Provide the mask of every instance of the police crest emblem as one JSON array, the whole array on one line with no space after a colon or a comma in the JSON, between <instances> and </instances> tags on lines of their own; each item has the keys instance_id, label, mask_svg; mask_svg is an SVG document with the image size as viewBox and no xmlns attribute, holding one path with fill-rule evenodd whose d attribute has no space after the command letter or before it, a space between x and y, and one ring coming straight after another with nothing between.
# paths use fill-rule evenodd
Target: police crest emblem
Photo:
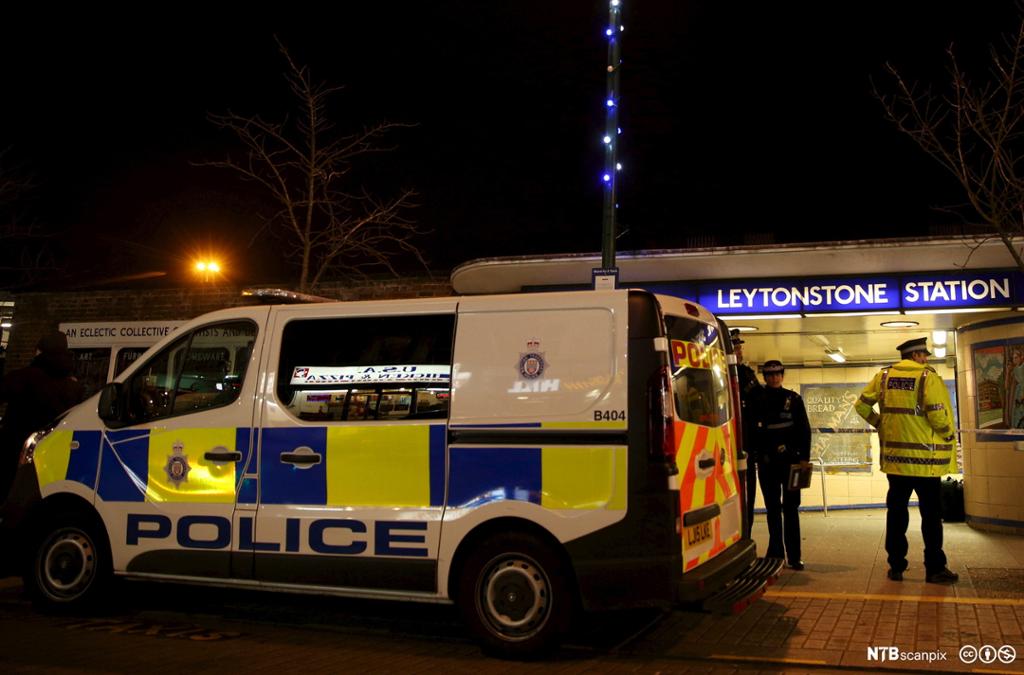
<instances>
[{"instance_id":1,"label":"police crest emblem","mask_svg":"<svg viewBox=\"0 0 1024 675\"><path fill-rule=\"evenodd\" d=\"M540 346L540 341L534 338L527 341L527 351L520 354L518 365L519 372L522 377L526 379L535 379L540 377L544 372L547 366L543 352L539 352Z\"/></svg>"},{"instance_id":2,"label":"police crest emblem","mask_svg":"<svg viewBox=\"0 0 1024 675\"><path fill-rule=\"evenodd\" d=\"M180 487L180 483L188 481L188 474L191 469L189 464L187 455L184 454L184 444L180 441L176 441L172 447L173 454L168 455L167 462L164 469L168 476L169 481L176 487Z\"/></svg>"}]
</instances>

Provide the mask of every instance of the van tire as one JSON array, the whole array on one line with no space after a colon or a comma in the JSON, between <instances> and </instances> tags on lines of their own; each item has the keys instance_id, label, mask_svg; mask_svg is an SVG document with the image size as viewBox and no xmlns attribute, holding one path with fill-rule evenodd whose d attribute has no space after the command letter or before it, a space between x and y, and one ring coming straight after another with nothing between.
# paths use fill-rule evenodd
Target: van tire
<instances>
[{"instance_id":1,"label":"van tire","mask_svg":"<svg viewBox=\"0 0 1024 675\"><path fill-rule=\"evenodd\" d=\"M464 620L482 644L486 652L504 658L527 659L543 655L557 647L560 637L567 629L573 613L572 595L564 562L552 549L535 537L524 533L512 532L490 537L469 554L459 579L457 601Z\"/></svg>"},{"instance_id":2,"label":"van tire","mask_svg":"<svg viewBox=\"0 0 1024 675\"><path fill-rule=\"evenodd\" d=\"M48 518L37 532L24 576L25 587L36 604L51 610L76 610L90 606L101 597L112 575L109 550L105 536L92 520L78 513L62 512Z\"/></svg>"}]
</instances>

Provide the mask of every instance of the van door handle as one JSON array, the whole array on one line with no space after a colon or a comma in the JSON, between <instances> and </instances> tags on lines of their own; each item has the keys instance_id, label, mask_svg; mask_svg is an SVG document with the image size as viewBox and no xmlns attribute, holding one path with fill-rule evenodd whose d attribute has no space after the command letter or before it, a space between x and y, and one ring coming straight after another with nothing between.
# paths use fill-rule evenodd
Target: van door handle
<instances>
[{"instance_id":1,"label":"van door handle","mask_svg":"<svg viewBox=\"0 0 1024 675\"><path fill-rule=\"evenodd\" d=\"M715 464L715 460L713 457L709 459L698 459L698 468L703 469L713 468Z\"/></svg>"},{"instance_id":2,"label":"van door handle","mask_svg":"<svg viewBox=\"0 0 1024 675\"><path fill-rule=\"evenodd\" d=\"M204 459L216 462L237 462L242 460L242 453L237 451L230 451L223 448L214 448L216 449L204 453Z\"/></svg>"},{"instance_id":3,"label":"van door handle","mask_svg":"<svg viewBox=\"0 0 1024 675\"><path fill-rule=\"evenodd\" d=\"M281 462L296 465L300 468L306 468L320 463L323 457L306 446L301 446L290 452L281 453L280 458Z\"/></svg>"}]
</instances>

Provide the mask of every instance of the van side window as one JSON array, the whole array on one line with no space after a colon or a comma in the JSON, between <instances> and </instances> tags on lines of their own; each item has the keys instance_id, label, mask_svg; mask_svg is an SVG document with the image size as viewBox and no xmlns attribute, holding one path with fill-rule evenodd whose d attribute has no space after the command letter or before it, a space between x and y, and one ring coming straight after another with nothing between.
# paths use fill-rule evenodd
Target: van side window
<instances>
[{"instance_id":1,"label":"van side window","mask_svg":"<svg viewBox=\"0 0 1024 675\"><path fill-rule=\"evenodd\" d=\"M256 337L257 325L248 321L236 321L201 328L184 335L153 357L127 381L128 411L132 424L223 406L236 400L240 392L249 360L247 356Z\"/></svg>"},{"instance_id":2,"label":"van side window","mask_svg":"<svg viewBox=\"0 0 1024 675\"><path fill-rule=\"evenodd\" d=\"M116 358L114 375L115 377L125 370L147 351L147 347L122 347L117 351Z\"/></svg>"},{"instance_id":3,"label":"van side window","mask_svg":"<svg viewBox=\"0 0 1024 675\"><path fill-rule=\"evenodd\" d=\"M453 315L414 315L397 317L325 318L292 320L284 327L277 379L277 397L285 409L298 419L310 421L362 421L448 418L450 378L455 319Z\"/></svg>"}]
</instances>

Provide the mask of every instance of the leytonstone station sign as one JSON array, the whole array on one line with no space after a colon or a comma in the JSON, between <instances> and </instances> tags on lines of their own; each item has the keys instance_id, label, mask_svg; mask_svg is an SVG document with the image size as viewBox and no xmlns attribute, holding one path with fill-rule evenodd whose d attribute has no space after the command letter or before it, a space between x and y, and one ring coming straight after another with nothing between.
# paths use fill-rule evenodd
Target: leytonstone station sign
<instances>
[{"instance_id":1,"label":"leytonstone station sign","mask_svg":"<svg viewBox=\"0 0 1024 675\"><path fill-rule=\"evenodd\" d=\"M696 300L717 315L807 314L845 312L855 312L1006 308L1024 305L1024 275L1014 270L999 271L972 271L961 273L942 272L906 275L769 279L745 279L730 281L645 283L639 285L653 291Z\"/></svg>"}]
</instances>

